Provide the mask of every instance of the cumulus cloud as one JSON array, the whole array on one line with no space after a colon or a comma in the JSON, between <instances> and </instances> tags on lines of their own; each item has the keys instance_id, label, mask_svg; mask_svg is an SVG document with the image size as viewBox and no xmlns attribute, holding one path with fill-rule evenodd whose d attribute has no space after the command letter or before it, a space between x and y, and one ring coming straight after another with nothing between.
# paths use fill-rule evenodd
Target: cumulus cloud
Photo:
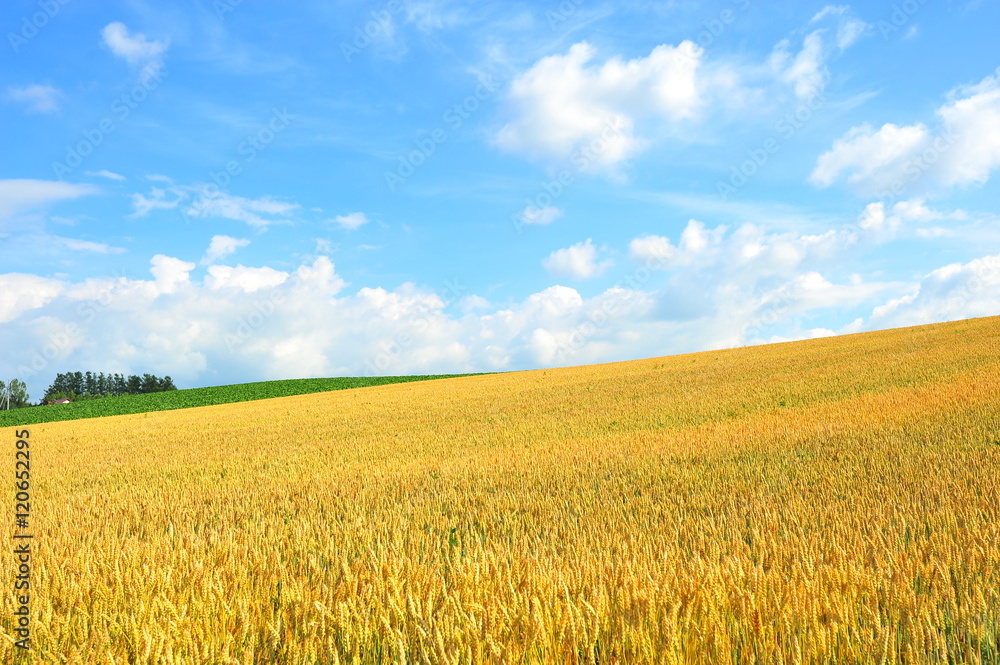
<instances>
[{"instance_id":1,"label":"cumulus cloud","mask_svg":"<svg viewBox=\"0 0 1000 665\"><path fill-rule=\"evenodd\" d=\"M211 240L205 255L201 260L201 265L209 265L224 257L231 255L239 249L250 244L249 239L239 239L224 235L214 235Z\"/></svg>"},{"instance_id":2,"label":"cumulus cloud","mask_svg":"<svg viewBox=\"0 0 1000 665\"><path fill-rule=\"evenodd\" d=\"M216 265L208 267L205 285L209 288L215 290L231 288L237 289L247 293L252 293L261 289L277 286L285 282L289 275L284 272L267 267L256 268L239 265L235 267Z\"/></svg>"},{"instance_id":3,"label":"cumulus cloud","mask_svg":"<svg viewBox=\"0 0 1000 665\"><path fill-rule=\"evenodd\" d=\"M28 274L16 273L0 274L0 324L16 319L23 312L41 307L63 292L66 285L61 281Z\"/></svg>"},{"instance_id":4,"label":"cumulus cloud","mask_svg":"<svg viewBox=\"0 0 1000 665\"><path fill-rule=\"evenodd\" d=\"M1000 255L989 255L964 263L950 264L929 272L909 294L890 300L874 308L869 325L875 328L900 327L983 316L992 316L1000 313Z\"/></svg>"},{"instance_id":5,"label":"cumulus cloud","mask_svg":"<svg viewBox=\"0 0 1000 665\"><path fill-rule=\"evenodd\" d=\"M948 220L961 221L969 217L962 209L947 213L929 208L922 199L916 198L900 201L888 207L884 201L877 201L869 203L860 215L858 225L862 230L876 233L883 238L889 237L897 233L905 222L924 223L934 221ZM919 237L931 237L943 235L939 231L930 235L928 229L918 228L913 231Z\"/></svg>"},{"instance_id":6,"label":"cumulus cloud","mask_svg":"<svg viewBox=\"0 0 1000 665\"><path fill-rule=\"evenodd\" d=\"M932 185L940 187L982 185L986 183L992 171L1000 165L1000 70L975 85L957 87L948 93L948 101L937 109L937 129L933 132L923 123L902 126L887 122L877 130L867 124L852 128L842 137L835 141L831 149L820 156L809 180L815 185L826 188L843 178L863 193L875 194L889 190L898 192L925 178Z\"/></svg>"},{"instance_id":7,"label":"cumulus cloud","mask_svg":"<svg viewBox=\"0 0 1000 665\"><path fill-rule=\"evenodd\" d=\"M552 275L570 277L576 279L584 279L598 275L602 273L614 263L610 260L598 261L598 251L589 238L585 241L553 252L541 263Z\"/></svg>"},{"instance_id":8,"label":"cumulus cloud","mask_svg":"<svg viewBox=\"0 0 1000 665\"><path fill-rule=\"evenodd\" d=\"M949 93L949 101L936 112L948 132L954 136L954 145L943 154L941 179L945 185L985 184L991 172L1000 165L1000 70L975 85L959 87Z\"/></svg>"},{"instance_id":9,"label":"cumulus cloud","mask_svg":"<svg viewBox=\"0 0 1000 665\"><path fill-rule=\"evenodd\" d=\"M701 101L696 74L704 51L692 42L685 41L676 46L658 45L646 56L627 61L614 57L595 65L596 50L586 42L575 43L567 53L543 58L513 81L507 99L514 117L499 130L495 140L504 149L537 158L569 159L574 156L585 161L584 168L614 165L641 150L647 142L634 134L636 116L656 118L659 122L676 122L694 118Z\"/></svg>"},{"instance_id":10,"label":"cumulus cloud","mask_svg":"<svg viewBox=\"0 0 1000 665\"><path fill-rule=\"evenodd\" d=\"M870 183L876 188L885 187L894 180L902 178L910 160L924 149L932 140L928 128L920 123L909 126L899 126L892 123L887 123L877 130L866 124L851 129L841 138L836 140L830 150L820 156L809 179L811 183L823 187L828 187L846 173L848 183Z\"/></svg>"},{"instance_id":11,"label":"cumulus cloud","mask_svg":"<svg viewBox=\"0 0 1000 665\"><path fill-rule=\"evenodd\" d=\"M865 281L860 275L836 276L847 251L856 251L847 232L833 231L812 235L770 231L754 225L710 229L692 219L675 243L665 236L642 236L630 245L634 259L666 258L662 271L625 267L618 283L587 299L573 288L556 284L499 308L480 296L466 293L458 308L448 309L448 299L410 282L394 288L363 286L352 293L327 256L286 271L266 267L211 265L199 280L194 263L161 254L151 258L149 278L52 279L20 274L0 274L0 318L10 353L0 356L0 374L24 377L35 392L43 389L58 366L108 367L127 372L170 374L182 387L304 376L399 374L502 370L601 362L820 335L994 313L1000 308L1000 255L933 270L919 284ZM892 214L923 218L941 214L913 200ZM836 318L861 307L871 307L872 318L838 325ZM40 356L47 344L56 353ZM591 240L573 247L594 247Z\"/></svg>"},{"instance_id":12,"label":"cumulus cloud","mask_svg":"<svg viewBox=\"0 0 1000 665\"><path fill-rule=\"evenodd\" d=\"M674 262L678 256L679 252L678 248L670 243L669 238L655 235L646 235L632 240L629 247L631 256L638 260L656 260L664 264L669 264Z\"/></svg>"},{"instance_id":13,"label":"cumulus cloud","mask_svg":"<svg viewBox=\"0 0 1000 665\"><path fill-rule=\"evenodd\" d=\"M14 101L24 103L29 111L40 113L56 113L59 109L59 100L62 95L56 88L47 84L35 84L22 87L9 87L7 93L8 98Z\"/></svg>"},{"instance_id":14,"label":"cumulus cloud","mask_svg":"<svg viewBox=\"0 0 1000 665\"><path fill-rule=\"evenodd\" d=\"M353 212L348 214L336 216L332 221L334 223L348 230L354 230L366 224L370 221L364 212Z\"/></svg>"},{"instance_id":15,"label":"cumulus cloud","mask_svg":"<svg viewBox=\"0 0 1000 665\"><path fill-rule=\"evenodd\" d=\"M629 247L631 258L661 268L678 265L689 265L715 255L728 228L723 225L710 230L700 221L691 219L681 233L679 243L674 246L668 237L653 235L645 235L632 240Z\"/></svg>"},{"instance_id":16,"label":"cumulus cloud","mask_svg":"<svg viewBox=\"0 0 1000 665\"><path fill-rule=\"evenodd\" d=\"M183 286L190 284L190 272L195 268L195 264L164 255L158 254L153 257L151 261L152 266L150 271L155 278L155 286L159 294L173 293Z\"/></svg>"}]
</instances>

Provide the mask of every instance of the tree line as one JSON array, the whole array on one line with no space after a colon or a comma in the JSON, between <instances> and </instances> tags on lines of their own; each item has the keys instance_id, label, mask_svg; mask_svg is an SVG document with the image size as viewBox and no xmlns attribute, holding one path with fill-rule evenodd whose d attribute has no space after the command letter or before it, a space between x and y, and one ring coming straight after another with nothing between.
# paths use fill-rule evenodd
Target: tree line
<instances>
[{"instance_id":1,"label":"tree line","mask_svg":"<svg viewBox=\"0 0 1000 665\"><path fill-rule=\"evenodd\" d=\"M13 379L8 386L0 379L0 409L15 408L22 408L30 405L29 397L27 391L27 387L24 382L17 379Z\"/></svg>"},{"instance_id":2,"label":"tree line","mask_svg":"<svg viewBox=\"0 0 1000 665\"><path fill-rule=\"evenodd\" d=\"M141 376L135 375L126 376L119 373L110 374L78 371L58 374L47 390L43 399L43 403L67 398L74 401L124 395L132 395L177 390L170 376L160 377L147 373Z\"/></svg>"}]
</instances>

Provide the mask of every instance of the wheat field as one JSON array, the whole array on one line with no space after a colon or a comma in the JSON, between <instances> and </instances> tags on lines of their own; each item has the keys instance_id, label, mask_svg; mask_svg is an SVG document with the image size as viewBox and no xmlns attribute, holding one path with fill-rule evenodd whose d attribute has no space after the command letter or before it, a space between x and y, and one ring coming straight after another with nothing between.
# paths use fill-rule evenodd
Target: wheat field
<instances>
[{"instance_id":1,"label":"wheat field","mask_svg":"<svg viewBox=\"0 0 1000 665\"><path fill-rule=\"evenodd\" d=\"M1 662L107 663L999 663L1000 648L1000 317L915 328L602 365L410 383L173 411L31 426L34 542L30 652L14 648L12 548L4 547ZM2 430L11 470L15 428Z\"/></svg>"}]
</instances>

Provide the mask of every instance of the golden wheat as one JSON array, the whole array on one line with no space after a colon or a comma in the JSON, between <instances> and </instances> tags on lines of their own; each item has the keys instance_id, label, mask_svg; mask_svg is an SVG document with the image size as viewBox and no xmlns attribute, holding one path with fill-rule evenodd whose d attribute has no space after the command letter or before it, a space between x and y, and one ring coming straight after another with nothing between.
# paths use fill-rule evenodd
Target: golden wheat
<instances>
[{"instance_id":1,"label":"golden wheat","mask_svg":"<svg viewBox=\"0 0 1000 665\"><path fill-rule=\"evenodd\" d=\"M34 663L1000 663L1000 319L992 318L847 337L595 366L413 383L177 411L32 426L35 558L31 607ZM11 583L0 597L5 636L0 660L14 660ZM9 552L0 559L4 571L14 569Z\"/></svg>"}]
</instances>

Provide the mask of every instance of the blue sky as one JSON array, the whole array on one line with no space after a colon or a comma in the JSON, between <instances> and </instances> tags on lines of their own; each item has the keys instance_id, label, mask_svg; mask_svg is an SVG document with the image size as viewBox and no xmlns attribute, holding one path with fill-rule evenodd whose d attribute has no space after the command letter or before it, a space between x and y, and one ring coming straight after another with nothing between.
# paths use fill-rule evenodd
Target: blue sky
<instances>
[{"instance_id":1,"label":"blue sky","mask_svg":"<svg viewBox=\"0 0 1000 665\"><path fill-rule=\"evenodd\" d=\"M256 3L233 0L93 2L4 2L0 71L0 275L1 377L25 379L36 399L58 371L86 370L171 375L180 387L293 377L509 370L622 360L1000 314L1000 234L996 169L1000 166L1000 6L990 2L873 2L851 5L793 2L451 2L435 1Z\"/></svg>"}]
</instances>

